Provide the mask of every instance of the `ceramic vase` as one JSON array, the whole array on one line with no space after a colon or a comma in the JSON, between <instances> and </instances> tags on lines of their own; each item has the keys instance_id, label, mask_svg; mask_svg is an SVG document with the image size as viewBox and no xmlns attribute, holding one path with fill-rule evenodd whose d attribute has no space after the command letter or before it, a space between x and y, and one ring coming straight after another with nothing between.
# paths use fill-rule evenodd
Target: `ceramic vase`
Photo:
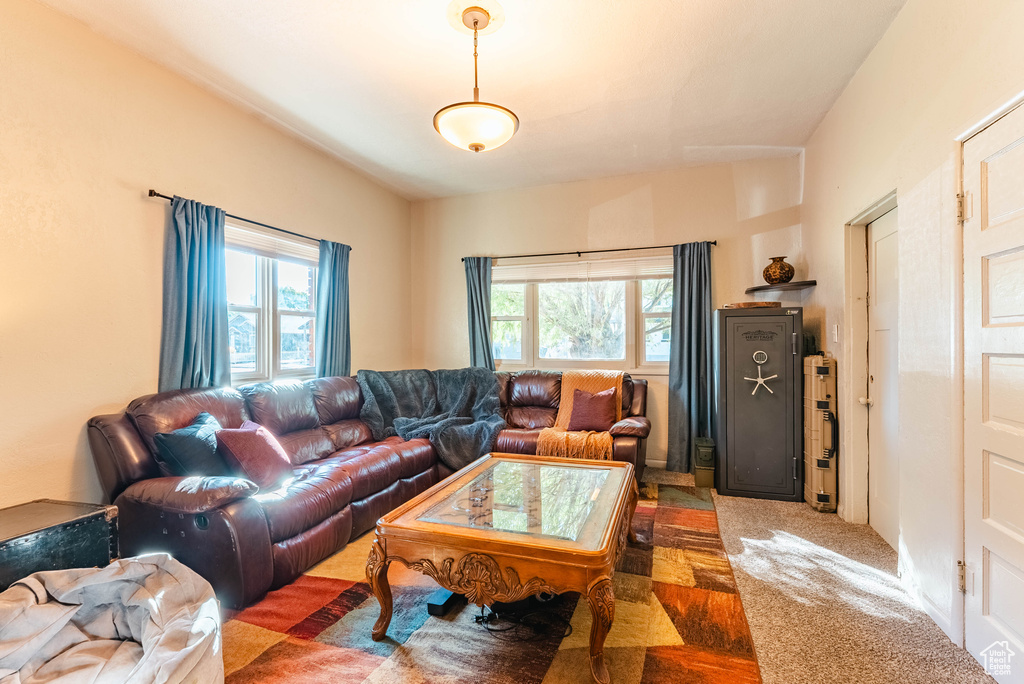
<instances>
[{"instance_id":1,"label":"ceramic vase","mask_svg":"<svg viewBox=\"0 0 1024 684\"><path fill-rule=\"evenodd\" d=\"M793 266L785 262L786 256L780 256L778 257L771 257L771 263L765 267L763 274L764 280L771 285L775 285L787 283L791 281L795 275L795 271Z\"/></svg>"}]
</instances>

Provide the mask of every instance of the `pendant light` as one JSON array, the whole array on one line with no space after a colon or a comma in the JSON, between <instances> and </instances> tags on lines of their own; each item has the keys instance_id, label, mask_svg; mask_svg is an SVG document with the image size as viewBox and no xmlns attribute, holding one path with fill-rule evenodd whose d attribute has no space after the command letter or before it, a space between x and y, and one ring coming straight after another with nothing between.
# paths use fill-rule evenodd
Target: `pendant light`
<instances>
[{"instance_id":1,"label":"pendant light","mask_svg":"<svg viewBox=\"0 0 1024 684\"><path fill-rule=\"evenodd\" d=\"M476 152L494 149L509 141L518 129L519 121L516 115L509 109L496 104L480 101L479 94L477 60L478 31L484 29L490 22L490 14L482 8L474 6L466 9L462 14L462 23L473 30L474 58L474 98L472 102L460 102L444 107L435 114L433 120L434 127L443 138L456 147Z\"/></svg>"}]
</instances>

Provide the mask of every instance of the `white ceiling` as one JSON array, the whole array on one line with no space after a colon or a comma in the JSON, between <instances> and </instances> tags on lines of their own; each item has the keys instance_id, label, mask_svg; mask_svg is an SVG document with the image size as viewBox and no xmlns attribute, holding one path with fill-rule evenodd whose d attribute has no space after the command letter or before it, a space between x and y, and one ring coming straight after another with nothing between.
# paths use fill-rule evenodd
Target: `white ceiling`
<instances>
[{"instance_id":1,"label":"white ceiling","mask_svg":"<svg viewBox=\"0 0 1024 684\"><path fill-rule=\"evenodd\" d=\"M906 0L501 0L505 22L494 34L480 36L481 99L512 108L522 121L518 134L502 148L477 155L451 147L432 129L432 116L441 106L472 98L472 38L455 30L448 21L449 0L173 0L43 0L107 36L255 110L410 198L437 197L633 173L697 164L790 154L803 145Z\"/></svg>"}]
</instances>

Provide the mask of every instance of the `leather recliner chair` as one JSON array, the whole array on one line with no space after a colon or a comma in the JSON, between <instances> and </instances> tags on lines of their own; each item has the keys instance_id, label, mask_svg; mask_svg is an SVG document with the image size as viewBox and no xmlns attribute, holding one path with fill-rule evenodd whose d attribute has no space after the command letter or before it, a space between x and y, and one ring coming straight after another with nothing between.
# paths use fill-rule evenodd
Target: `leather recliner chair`
<instances>
[{"instance_id":1,"label":"leather recliner chair","mask_svg":"<svg viewBox=\"0 0 1024 684\"><path fill-rule=\"evenodd\" d=\"M538 439L541 429L554 426L560 402L561 388L561 371L526 370L515 372L497 372L503 416L509 427L500 433L494 451L505 453L536 454ZM637 481L642 481L646 463L646 440L652 426L646 415L647 381L633 379L627 374L623 380L622 395L622 420L612 426L614 460L632 463Z\"/></svg>"},{"instance_id":2,"label":"leather recliner chair","mask_svg":"<svg viewBox=\"0 0 1024 684\"><path fill-rule=\"evenodd\" d=\"M209 580L224 606L238 609L261 598L270 589L284 585L374 527L378 518L451 474L426 439L374 441L367 426L358 418L363 399L354 377L331 377L302 382L262 383L236 388L180 390L145 396L130 403L125 413L97 416L88 421L88 436L105 498L119 507L119 543L122 557L164 550ZM157 464L154 435L188 426L203 410L214 416L226 428L238 428L245 419L262 424L277 437L294 466L294 476L275 491L259 491L251 481L234 477L167 477ZM511 427L500 434L495 450L530 454L541 425L557 403L561 374L525 372L499 375L502 409ZM641 477L650 422L646 420L646 381L624 381L623 399L631 418L618 423L614 458L633 462Z\"/></svg>"}]
</instances>

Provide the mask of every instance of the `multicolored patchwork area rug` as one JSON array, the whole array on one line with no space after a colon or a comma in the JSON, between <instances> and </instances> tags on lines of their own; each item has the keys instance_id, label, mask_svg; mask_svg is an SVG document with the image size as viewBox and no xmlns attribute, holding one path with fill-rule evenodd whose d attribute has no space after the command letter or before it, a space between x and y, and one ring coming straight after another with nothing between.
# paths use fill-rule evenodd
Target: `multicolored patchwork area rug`
<instances>
[{"instance_id":1,"label":"multicolored patchwork area rug","mask_svg":"<svg viewBox=\"0 0 1024 684\"><path fill-rule=\"evenodd\" d=\"M224 655L228 684L304 682L432 684L481 681L496 684L559 684L591 682L588 651L591 618L587 602L572 593L553 603L551 609L572 626L568 637L557 631L531 641L507 641L507 633L493 634L474 619L481 609L463 604L443 618L428 616L425 600L438 588L431 579L393 563L388 573L394 596L394 615L385 641L375 643L369 636L380 609L365 581L365 565L373 533L361 537L287 587L271 592L264 600L235 615L224 626ZM613 684L669 683L743 684L761 681L749 629L720 534L710 491L686 485L687 477L650 469L633 522L639 542L625 550L615 573L616 616L605 645L605 657Z\"/></svg>"}]
</instances>

